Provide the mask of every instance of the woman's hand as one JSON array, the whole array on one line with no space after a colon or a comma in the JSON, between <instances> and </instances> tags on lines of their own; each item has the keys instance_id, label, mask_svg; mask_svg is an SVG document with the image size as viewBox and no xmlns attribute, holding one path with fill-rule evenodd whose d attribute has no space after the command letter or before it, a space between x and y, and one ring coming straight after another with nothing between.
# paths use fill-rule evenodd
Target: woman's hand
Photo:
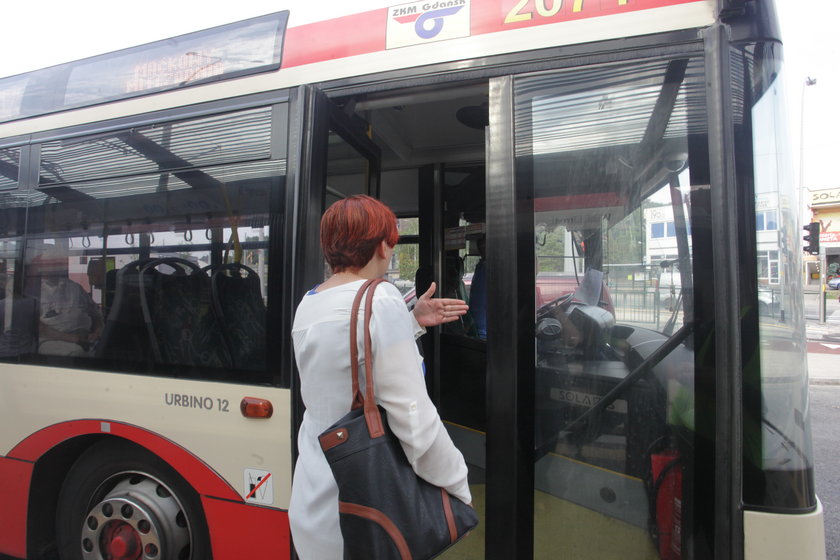
<instances>
[{"instance_id":1,"label":"woman's hand","mask_svg":"<svg viewBox=\"0 0 840 560\"><path fill-rule=\"evenodd\" d=\"M467 312L469 308L465 301L457 299L443 298L434 298L432 297L436 290L436 283L432 282L429 288L423 295L419 297L413 311L416 320L423 327L429 327L451 322L457 320Z\"/></svg>"}]
</instances>

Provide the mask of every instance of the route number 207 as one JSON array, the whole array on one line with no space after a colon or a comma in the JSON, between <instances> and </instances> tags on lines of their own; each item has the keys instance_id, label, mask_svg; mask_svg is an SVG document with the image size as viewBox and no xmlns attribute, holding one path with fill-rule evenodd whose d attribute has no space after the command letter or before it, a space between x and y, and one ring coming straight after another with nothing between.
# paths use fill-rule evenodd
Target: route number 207
<instances>
[{"instance_id":1,"label":"route number 207","mask_svg":"<svg viewBox=\"0 0 840 560\"><path fill-rule=\"evenodd\" d=\"M559 13L563 6L564 0L518 0L516 4L508 13L505 18L504 23L507 24L531 20L534 16L534 11L541 17L552 17ZM584 0L572 0L572 12L580 12L583 8ZM628 0L617 0L619 5L627 4Z\"/></svg>"}]
</instances>

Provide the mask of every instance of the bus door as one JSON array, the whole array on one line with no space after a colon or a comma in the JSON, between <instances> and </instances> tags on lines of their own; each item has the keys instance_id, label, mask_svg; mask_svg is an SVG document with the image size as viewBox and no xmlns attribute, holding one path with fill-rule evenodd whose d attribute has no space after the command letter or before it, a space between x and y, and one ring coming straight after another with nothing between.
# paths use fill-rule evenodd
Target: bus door
<instances>
[{"instance_id":1,"label":"bus door","mask_svg":"<svg viewBox=\"0 0 840 560\"><path fill-rule=\"evenodd\" d=\"M323 280L324 269L318 245L318 221L323 211L336 197L366 192L383 200L397 215L400 238L386 277L401 291L409 308L435 281L437 297L454 297L470 301L471 313L460 321L431 329L417 341L423 356L428 389L452 438L467 459L474 504L480 516L484 516L484 480L486 341L480 331L481 319L476 287L481 292L484 241L485 131L487 108L487 81L446 87L413 87L392 92L362 93L328 100L312 88L297 92L310 120L301 129L310 132L303 148L311 162L300 169L310 183L301 190L307 240L297 246L304 246L308 279L297 287L302 291ZM443 557L484 559L484 524ZM378 182L372 171L379 162L377 154L381 155L381 176Z\"/></svg>"},{"instance_id":2,"label":"bus door","mask_svg":"<svg viewBox=\"0 0 840 560\"><path fill-rule=\"evenodd\" d=\"M288 238L293 240L294 263L288 263L293 272L293 299L291 303L293 309L307 291L324 280L329 272L320 248L320 220L325 210L336 201L349 196L363 194L379 197L380 150L369 138L368 124L350 111L337 105L315 86L301 86L291 95L293 106L290 126L291 146L299 146L295 152L290 151L290 174L296 186L290 190L290 196L298 195L297 201L287 201L296 208L297 220L289 220L287 231ZM300 402L298 384L293 384L296 404L293 429L295 434L302 420L303 408ZM292 361L292 351L287 354Z\"/></svg>"},{"instance_id":3,"label":"bus door","mask_svg":"<svg viewBox=\"0 0 840 560\"><path fill-rule=\"evenodd\" d=\"M417 343L423 355L428 389L452 438L467 460L474 503L480 516L484 516L484 481L486 342L479 301L475 289L481 292L484 242L485 139L487 82L443 90L403 91L388 95L330 99L312 86L297 90L300 123L291 130L299 130L302 137L300 159L300 215L305 226L292 233L304 236L296 245L306 277L296 288L299 295L324 279L326 271L319 245L319 222L324 210L341 197L364 193L381 199L397 214L400 236L387 277L403 294L409 309L434 281L437 285L435 297L454 297L470 302L471 312L458 322L430 329ZM442 557L484 559L484 531L481 525L472 535ZM476 117L455 117L460 108ZM302 408L298 402L297 423L302 419Z\"/></svg>"},{"instance_id":4,"label":"bus door","mask_svg":"<svg viewBox=\"0 0 840 560\"><path fill-rule=\"evenodd\" d=\"M504 476L513 490L488 505L488 524L501 519L491 513L511 503L521 526L487 526L487 532L508 531L506 540L533 547L533 558L586 558L686 559L693 538L695 502L710 492L695 478L696 428L701 414L695 400L696 363L707 358L696 352L693 268L696 245L711 246L708 222L692 220L699 210L698 194L708 190L703 65L698 57L596 67L494 80L491 84L490 152L488 156L488 259L492 272L489 296L496 304L489 312L488 406L488 463L516 454L517 460L505 473L488 469L488 487ZM665 267L679 276L673 301L665 306L657 284Z\"/></svg>"},{"instance_id":5,"label":"bus door","mask_svg":"<svg viewBox=\"0 0 840 560\"><path fill-rule=\"evenodd\" d=\"M321 254L319 236L320 219L326 209L337 200L353 195L362 194L379 197L380 155L379 149L368 136L368 124L361 119L353 116L328 98L322 91L313 86L302 86L293 92L294 111L289 135L297 136L299 149L290 156L290 167L296 182L294 192L298 193L297 212L299 223L290 225L288 234L295 237L295 296L297 301L311 286L323 281L327 268ZM295 145L294 138L289 145Z\"/></svg>"}]
</instances>

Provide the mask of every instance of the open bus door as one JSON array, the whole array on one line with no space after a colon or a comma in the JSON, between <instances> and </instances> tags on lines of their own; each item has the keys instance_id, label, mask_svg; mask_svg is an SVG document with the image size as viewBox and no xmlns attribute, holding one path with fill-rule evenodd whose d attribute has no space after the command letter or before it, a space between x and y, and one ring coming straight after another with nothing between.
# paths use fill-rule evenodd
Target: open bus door
<instances>
[{"instance_id":1,"label":"open bus door","mask_svg":"<svg viewBox=\"0 0 840 560\"><path fill-rule=\"evenodd\" d=\"M316 86L304 85L295 90L291 98L293 105L290 121L289 179L296 186L288 191L299 194L299 199L287 201L295 206L296 223L286 224L286 234L294 238L295 259L286 268L292 268L294 301L288 303L294 308L308 289L324 280L327 271L320 247L319 233L321 216L332 203L348 196L363 194L379 197L380 151L367 135L367 124L357 117L349 116ZM294 370L293 395L293 434L297 434L303 415L296 370ZM293 440L293 458L297 457L296 436ZM293 351L284 354L292 361Z\"/></svg>"},{"instance_id":2,"label":"open bus door","mask_svg":"<svg viewBox=\"0 0 840 560\"><path fill-rule=\"evenodd\" d=\"M680 559L696 531L692 511L700 499L694 486L702 480L694 465L698 450L695 380L705 355L696 354L692 303L697 244L710 245L708 225L695 219L705 213L696 195L708 182L702 92L702 61L698 58L675 58L606 67L595 67L491 80L487 202L488 260L492 273L488 293L496 305L488 310L488 384L487 453L490 466L509 456L505 469L487 468L488 512L499 512L507 502L517 513L515 522L504 525L500 515L487 515L487 534L507 533L497 544L516 542L537 557ZM685 304L662 330L649 274L650 264L668 257L679 261ZM678 235L660 236L658 222L669 223Z\"/></svg>"},{"instance_id":3,"label":"open bus door","mask_svg":"<svg viewBox=\"0 0 840 560\"><path fill-rule=\"evenodd\" d=\"M293 293L298 300L313 285L323 280L325 271L320 248L319 233L320 219L326 209L338 199L363 193L378 198L380 174L380 150L367 135L367 124L360 119L349 116L317 87L305 85L294 91L291 97L294 105L290 126L289 177L297 187L289 191L299 193L299 200L290 202L296 205L297 224L287 224L287 234L295 237L295 286Z\"/></svg>"}]
</instances>

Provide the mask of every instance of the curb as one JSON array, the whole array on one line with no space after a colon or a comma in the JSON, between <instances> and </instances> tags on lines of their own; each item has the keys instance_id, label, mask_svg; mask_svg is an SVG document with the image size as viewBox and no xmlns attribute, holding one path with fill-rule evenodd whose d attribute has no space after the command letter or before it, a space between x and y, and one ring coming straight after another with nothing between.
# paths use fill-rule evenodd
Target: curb
<instances>
[{"instance_id":1,"label":"curb","mask_svg":"<svg viewBox=\"0 0 840 560\"><path fill-rule=\"evenodd\" d=\"M832 386L836 386L840 385L840 379L832 378L818 378L816 379L809 379L809 385L819 385Z\"/></svg>"}]
</instances>

